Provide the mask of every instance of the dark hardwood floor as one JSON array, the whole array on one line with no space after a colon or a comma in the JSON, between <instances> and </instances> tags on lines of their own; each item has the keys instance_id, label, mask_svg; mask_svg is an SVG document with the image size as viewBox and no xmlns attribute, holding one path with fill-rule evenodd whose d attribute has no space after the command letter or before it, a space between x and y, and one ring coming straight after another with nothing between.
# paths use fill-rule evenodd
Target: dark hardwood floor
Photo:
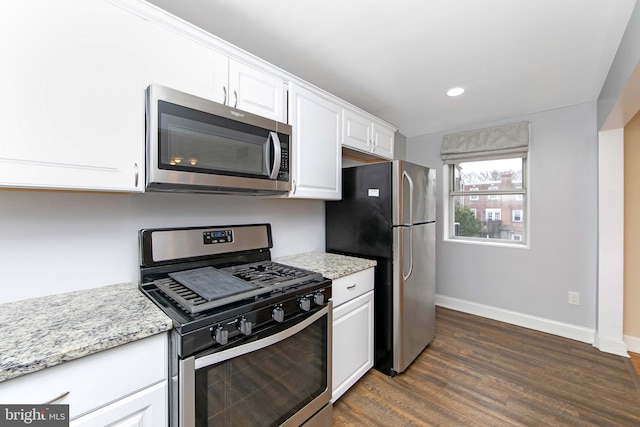
<instances>
[{"instance_id":1,"label":"dark hardwood floor","mask_svg":"<svg viewBox=\"0 0 640 427\"><path fill-rule=\"evenodd\" d=\"M391 378L375 370L370 371L334 404L333 426L634 426L640 426L640 382L629 359L600 352L591 345L471 315L438 307L435 339L404 373Z\"/></svg>"}]
</instances>

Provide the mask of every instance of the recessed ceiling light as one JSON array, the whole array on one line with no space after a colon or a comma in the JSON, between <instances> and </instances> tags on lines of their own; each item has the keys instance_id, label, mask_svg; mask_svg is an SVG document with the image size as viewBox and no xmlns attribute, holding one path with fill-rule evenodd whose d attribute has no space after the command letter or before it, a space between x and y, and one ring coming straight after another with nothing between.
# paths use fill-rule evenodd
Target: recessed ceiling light
<instances>
[{"instance_id":1,"label":"recessed ceiling light","mask_svg":"<svg viewBox=\"0 0 640 427\"><path fill-rule=\"evenodd\" d=\"M449 89L446 94L451 97L459 96L465 92L465 89L461 87L457 87L455 88Z\"/></svg>"}]
</instances>

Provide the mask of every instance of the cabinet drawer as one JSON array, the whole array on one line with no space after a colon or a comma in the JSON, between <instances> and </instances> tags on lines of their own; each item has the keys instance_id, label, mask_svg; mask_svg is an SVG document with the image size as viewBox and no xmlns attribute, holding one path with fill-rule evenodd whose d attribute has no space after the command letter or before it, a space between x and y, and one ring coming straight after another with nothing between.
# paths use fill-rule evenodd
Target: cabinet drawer
<instances>
[{"instance_id":1,"label":"cabinet drawer","mask_svg":"<svg viewBox=\"0 0 640 427\"><path fill-rule=\"evenodd\" d=\"M167 379L167 334L159 334L154 336L90 355L49 368L0 383L0 401L4 404L43 404L65 393L66 395L53 403L69 405L71 419L146 388Z\"/></svg>"},{"instance_id":2,"label":"cabinet drawer","mask_svg":"<svg viewBox=\"0 0 640 427\"><path fill-rule=\"evenodd\" d=\"M332 287L332 297L334 308L373 289L374 285L374 268L371 268L333 280Z\"/></svg>"}]
</instances>

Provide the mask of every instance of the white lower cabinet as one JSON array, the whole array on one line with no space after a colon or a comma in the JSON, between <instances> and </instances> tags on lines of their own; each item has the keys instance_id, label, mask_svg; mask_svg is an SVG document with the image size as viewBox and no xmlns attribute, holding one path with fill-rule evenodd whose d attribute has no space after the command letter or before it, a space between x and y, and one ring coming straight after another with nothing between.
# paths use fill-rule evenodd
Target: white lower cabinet
<instances>
[{"instance_id":1,"label":"white lower cabinet","mask_svg":"<svg viewBox=\"0 0 640 427\"><path fill-rule=\"evenodd\" d=\"M142 427L167 426L166 404L167 394L167 383L164 381L100 409L78 418L70 423L70 427L100 427L104 426L115 427Z\"/></svg>"},{"instance_id":2,"label":"white lower cabinet","mask_svg":"<svg viewBox=\"0 0 640 427\"><path fill-rule=\"evenodd\" d=\"M374 296L373 292L374 274L375 269L371 268L360 272L334 280L332 285L334 306L333 317L332 387L332 401L334 402L352 386L373 366L374 354Z\"/></svg>"},{"instance_id":3,"label":"white lower cabinet","mask_svg":"<svg viewBox=\"0 0 640 427\"><path fill-rule=\"evenodd\" d=\"M42 404L46 402L69 405L69 418L73 427L132 426L167 426L167 360L168 356L167 335L163 333L137 341L87 356L0 383L0 401L4 404Z\"/></svg>"}]
</instances>

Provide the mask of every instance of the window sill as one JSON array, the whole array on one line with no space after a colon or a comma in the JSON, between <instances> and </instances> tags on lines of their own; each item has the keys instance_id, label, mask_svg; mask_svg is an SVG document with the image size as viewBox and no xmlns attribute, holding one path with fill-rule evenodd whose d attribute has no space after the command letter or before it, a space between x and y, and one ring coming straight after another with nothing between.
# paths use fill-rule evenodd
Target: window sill
<instances>
[{"instance_id":1,"label":"window sill","mask_svg":"<svg viewBox=\"0 0 640 427\"><path fill-rule=\"evenodd\" d=\"M508 248L519 249L530 249L529 244L518 243L516 242L512 243L492 241L489 241L481 239L476 240L457 238L444 238L442 242L446 243L463 244L494 247Z\"/></svg>"}]
</instances>

